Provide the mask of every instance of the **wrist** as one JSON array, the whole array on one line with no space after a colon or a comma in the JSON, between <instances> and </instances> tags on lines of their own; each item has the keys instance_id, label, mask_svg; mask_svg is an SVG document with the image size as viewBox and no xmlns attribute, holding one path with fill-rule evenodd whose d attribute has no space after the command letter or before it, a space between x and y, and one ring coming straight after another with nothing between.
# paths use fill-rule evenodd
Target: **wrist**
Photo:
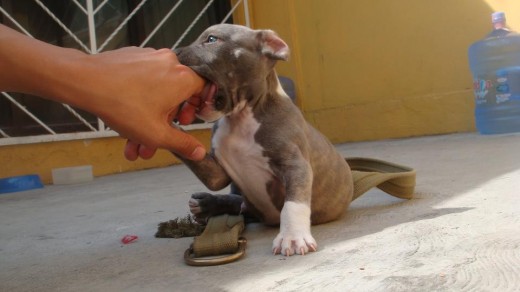
<instances>
[{"instance_id":1,"label":"wrist","mask_svg":"<svg viewBox=\"0 0 520 292\"><path fill-rule=\"evenodd\" d=\"M85 53L75 50L71 50L56 62L56 69L55 79L52 81L54 85L52 94L55 98L55 100L86 111L91 113L99 117L105 117L106 113L118 105L114 104L116 95L112 89L112 84L107 83L110 79L110 75L97 56Z\"/></svg>"},{"instance_id":2,"label":"wrist","mask_svg":"<svg viewBox=\"0 0 520 292\"><path fill-rule=\"evenodd\" d=\"M67 104L76 107L84 109L86 100L82 98L80 98L85 87L84 84L88 76L85 73L90 55L74 49L60 48L62 51L58 57L49 64L50 69L47 76L44 79L48 85L44 93L49 98L55 101Z\"/></svg>"},{"instance_id":3,"label":"wrist","mask_svg":"<svg viewBox=\"0 0 520 292\"><path fill-rule=\"evenodd\" d=\"M92 76L96 76L96 63L92 55L75 50L70 50L56 61L55 68L56 72L54 75L52 94L57 101L97 114L95 105L96 97L92 95L93 89L97 87Z\"/></svg>"}]
</instances>

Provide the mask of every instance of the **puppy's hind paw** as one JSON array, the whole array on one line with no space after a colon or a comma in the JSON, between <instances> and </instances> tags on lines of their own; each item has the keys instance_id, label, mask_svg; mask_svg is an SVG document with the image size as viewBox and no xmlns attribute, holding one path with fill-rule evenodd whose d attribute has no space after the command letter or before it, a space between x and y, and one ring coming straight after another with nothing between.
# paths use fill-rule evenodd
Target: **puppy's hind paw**
<instances>
[{"instance_id":1,"label":"puppy's hind paw","mask_svg":"<svg viewBox=\"0 0 520 292\"><path fill-rule=\"evenodd\" d=\"M208 219L212 214L213 209L215 205L216 198L213 194L206 193L200 192L202 193L193 193L188 203L190 211L194 217L195 221L201 224L206 224Z\"/></svg>"},{"instance_id":2,"label":"puppy's hind paw","mask_svg":"<svg viewBox=\"0 0 520 292\"><path fill-rule=\"evenodd\" d=\"M193 215L197 215L197 214L201 213L201 208L199 204L198 200L191 198L188 203L190 211Z\"/></svg>"},{"instance_id":3,"label":"puppy's hind paw","mask_svg":"<svg viewBox=\"0 0 520 292\"><path fill-rule=\"evenodd\" d=\"M226 195L215 195L203 192L198 193L193 193L188 203L190 211L194 216L198 222L205 223L209 217L215 216L223 214L229 214L236 215L240 213L243 200L241 196L232 194Z\"/></svg>"}]
</instances>

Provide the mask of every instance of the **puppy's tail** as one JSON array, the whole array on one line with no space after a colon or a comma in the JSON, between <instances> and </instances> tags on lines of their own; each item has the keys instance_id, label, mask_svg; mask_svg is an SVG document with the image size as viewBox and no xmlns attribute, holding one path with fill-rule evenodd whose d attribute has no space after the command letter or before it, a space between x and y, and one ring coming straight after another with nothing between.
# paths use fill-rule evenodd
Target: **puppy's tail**
<instances>
[{"instance_id":1,"label":"puppy's tail","mask_svg":"<svg viewBox=\"0 0 520 292\"><path fill-rule=\"evenodd\" d=\"M369 158L363 158L356 157L352 158L345 158L351 169L354 183L354 191L353 200L365 193L372 188L376 187L393 196L403 199L409 199L413 198L414 191L416 183L416 171L412 168L385 161Z\"/></svg>"}]
</instances>

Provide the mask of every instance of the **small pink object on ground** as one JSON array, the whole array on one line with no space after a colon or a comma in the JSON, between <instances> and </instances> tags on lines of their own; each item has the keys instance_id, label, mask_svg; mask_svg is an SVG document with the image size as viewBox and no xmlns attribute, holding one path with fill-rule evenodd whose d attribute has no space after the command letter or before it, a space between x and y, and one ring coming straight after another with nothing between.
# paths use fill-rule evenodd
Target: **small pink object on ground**
<instances>
[{"instance_id":1,"label":"small pink object on ground","mask_svg":"<svg viewBox=\"0 0 520 292\"><path fill-rule=\"evenodd\" d=\"M121 240L122 243L125 244L129 244L135 242L138 238L138 236L134 235L125 235Z\"/></svg>"}]
</instances>

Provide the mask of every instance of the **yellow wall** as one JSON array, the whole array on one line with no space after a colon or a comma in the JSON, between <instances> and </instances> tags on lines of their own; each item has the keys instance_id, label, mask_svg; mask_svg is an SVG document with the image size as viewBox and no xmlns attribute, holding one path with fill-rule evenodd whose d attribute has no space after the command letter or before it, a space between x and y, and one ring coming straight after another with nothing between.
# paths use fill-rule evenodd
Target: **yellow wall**
<instances>
[{"instance_id":1,"label":"yellow wall","mask_svg":"<svg viewBox=\"0 0 520 292\"><path fill-rule=\"evenodd\" d=\"M434 0L351 1L343 0L258 0L252 1L253 23L254 28L270 28L276 30L292 47L292 60L288 63L279 65L278 72L296 80L299 103L307 119L323 132L334 142L355 141L470 131L474 131L472 81L467 60L467 49L471 43L481 38L491 30L490 15L493 10L505 10L512 28L520 28L520 1L514 0L483 1L479 0Z\"/></svg>"},{"instance_id":2,"label":"yellow wall","mask_svg":"<svg viewBox=\"0 0 520 292\"><path fill-rule=\"evenodd\" d=\"M126 140L118 137L109 138L92 139L45 143L5 146L0 146L0 178L14 176L30 174L38 174L43 182L47 184L52 182L51 171L54 168L88 165L92 165L94 176L98 176L128 171L168 166L180 162L170 153L160 149L153 158L149 160L138 159L137 161L133 162L128 161L124 158L123 151ZM207 130L198 130L189 132L209 146L209 138L210 132Z\"/></svg>"},{"instance_id":3,"label":"yellow wall","mask_svg":"<svg viewBox=\"0 0 520 292\"><path fill-rule=\"evenodd\" d=\"M278 32L292 49L291 61L278 64L278 72L296 81L298 102L307 119L336 143L342 142L391 138L469 131L474 131L472 83L467 60L467 49L471 43L481 38L490 31L490 12L505 10L510 26L520 32L520 0L393 0L389 1L319 0L249 0L253 28L270 28ZM149 161L127 162L122 155L124 141L119 138L99 139L0 147L0 177L38 173L46 184L50 182L52 168L91 164L96 176L125 171L169 165L178 162L165 150ZM209 144L209 130L192 132L204 142Z\"/></svg>"}]
</instances>

